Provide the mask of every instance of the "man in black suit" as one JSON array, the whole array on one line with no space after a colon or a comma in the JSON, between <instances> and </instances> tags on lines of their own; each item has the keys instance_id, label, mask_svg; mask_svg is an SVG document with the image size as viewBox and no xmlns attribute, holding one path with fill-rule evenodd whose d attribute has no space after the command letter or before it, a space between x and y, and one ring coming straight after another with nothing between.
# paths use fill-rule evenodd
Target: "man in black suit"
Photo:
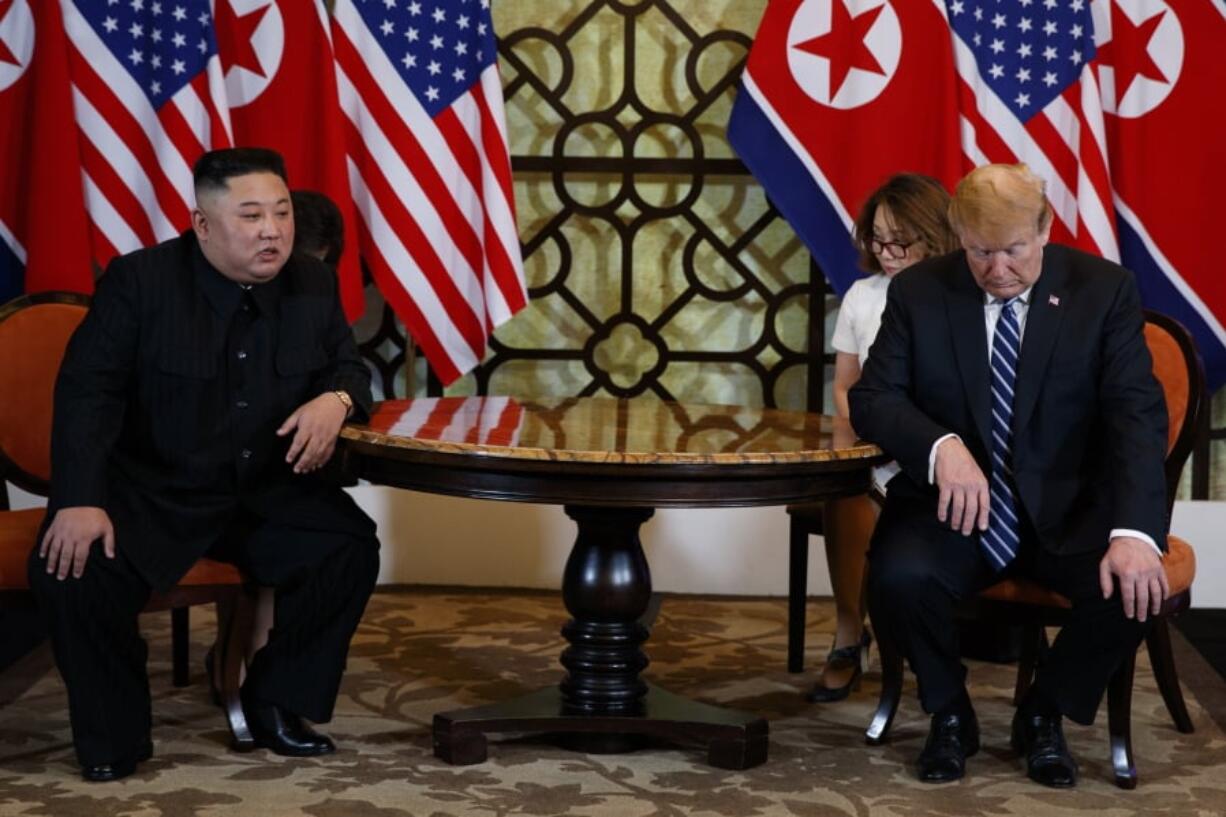
<instances>
[{"instance_id":1,"label":"man in black suit","mask_svg":"<svg viewBox=\"0 0 1226 817\"><path fill-rule=\"evenodd\" d=\"M949 213L964 250L918 264L892 281L881 327L860 380L850 391L851 420L856 431L897 459L903 471L893 481L870 548L869 595L873 625L898 645L916 673L922 705L932 716L929 736L917 763L922 781L957 780L979 745L978 725L964 685L954 622L956 602L1010 574L1027 575L1073 602L1072 622L1061 631L1013 721L1012 744L1025 758L1029 777L1050 786L1073 786L1077 769L1063 738L1061 717L1092 724L1108 680L1128 651L1137 649L1149 610L1157 611L1168 589L1160 561L1167 531L1163 464L1167 437L1165 404L1143 336L1143 319L1133 275L1116 264L1049 242L1052 217L1042 182L1023 165L976 168L958 186Z\"/></svg>"},{"instance_id":2,"label":"man in black suit","mask_svg":"<svg viewBox=\"0 0 1226 817\"><path fill-rule=\"evenodd\" d=\"M351 639L378 574L378 544L373 523L341 488L321 475L345 418L366 419L371 405L369 376L341 310L334 273L316 259L290 255L295 225L282 157L263 149L234 149L206 153L193 168L196 199L192 228L177 239L115 259L101 278L89 313L68 346L56 386L52 444L52 485L45 533L29 558L30 579L48 619L57 662L67 688L76 752L86 780L112 780L128 775L153 752L145 646L136 621L151 592L169 589L205 554L237 563L258 583L275 587L275 625L267 644L255 656L241 692L256 744L290 756L333 752L333 743L301 720L329 721Z\"/></svg>"}]
</instances>

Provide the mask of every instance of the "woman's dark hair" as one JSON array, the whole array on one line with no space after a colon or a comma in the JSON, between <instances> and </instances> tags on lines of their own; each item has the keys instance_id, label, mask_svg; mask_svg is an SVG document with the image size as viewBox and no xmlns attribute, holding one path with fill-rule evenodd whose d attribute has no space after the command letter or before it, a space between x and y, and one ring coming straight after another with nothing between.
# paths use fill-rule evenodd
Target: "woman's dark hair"
<instances>
[{"instance_id":1,"label":"woman's dark hair","mask_svg":"<svg viewBox=\"0 0 1226 817\"><path fill-rule=\"evenodd\" d=\"M959 245L948 218L950 196L938 180L926 175L914 173L900 173L891 177L866 199L854 224L854 239L860 252L860 266L870 272L879 272L882 268L876 256L871 251L870 242L873 237L873 220L880 205L887 206L899 230L926 246L928 256L942 255L957 249Z\"/></svg>"},{"instance_id":2,"label":"woman's dark hair","mask_svg":"<svg viewBox=\"0 0 1226 817\"><path fill-rule=\"evenodd\" d=\"M294 251L319 256L330 266L336 266L344 249L343 218L335 203L324 194L307 190L294 190L291 194L295 225Z\"/></svg>"}]
</instances>

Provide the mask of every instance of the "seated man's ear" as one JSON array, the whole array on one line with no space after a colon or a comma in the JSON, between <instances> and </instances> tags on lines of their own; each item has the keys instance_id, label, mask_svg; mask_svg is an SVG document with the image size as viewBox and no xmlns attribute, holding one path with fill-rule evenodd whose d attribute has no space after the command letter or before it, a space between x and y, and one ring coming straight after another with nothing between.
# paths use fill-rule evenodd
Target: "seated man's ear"
<instances>
[{"instance_id":1,"label":"seated man's ear","mask_svg":"<svg viewBox=\"0 0 1226 817\"><path fill-rule=\"evenodd\" d=\"M197 238L200 243L207 243L209 234L209 220L207 215L203 209L197 207L192 210L191 217L192 228Z\"/></svg>"}]
</instances>

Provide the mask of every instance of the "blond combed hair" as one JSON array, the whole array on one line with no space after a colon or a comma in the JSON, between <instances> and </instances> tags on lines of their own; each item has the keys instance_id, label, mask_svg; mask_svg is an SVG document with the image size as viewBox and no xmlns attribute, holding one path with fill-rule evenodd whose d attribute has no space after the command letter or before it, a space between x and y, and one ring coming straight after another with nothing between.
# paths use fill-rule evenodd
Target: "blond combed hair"
<instances>
[{"instance_id":1,"label":"blond combed hair","mask_svg":"<svg viewBox=\"0 0 1226 817\"><path fill-rule=\"evenodd\" d=\"M1023 163L1013 164L990 164L977 167L965 176L957 185L949 206L949 220L955 232L961 236L969 229L990 241L1007 241L1018 228L1032 226L1040 232L1051 223L1052 211L1045 195L1045 182Z\"/></svg>"}]
</instances>

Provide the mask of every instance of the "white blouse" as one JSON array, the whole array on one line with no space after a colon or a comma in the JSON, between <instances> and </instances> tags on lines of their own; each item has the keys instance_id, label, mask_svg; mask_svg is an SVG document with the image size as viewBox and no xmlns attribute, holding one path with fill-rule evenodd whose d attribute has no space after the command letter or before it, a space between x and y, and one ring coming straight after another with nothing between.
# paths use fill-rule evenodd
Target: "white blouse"
<instances>
[{"instance_id":1,"label":"white blouse","mask_svg":"<svg viewBox=\"0 0 1226 817\"><path fill-rule=\"evenodd\" d=\"M890 279L883 273L877 273L868 277L856 280L843 298L837 317L831 344L836 351L856 355L862 369L867 358L869 350L878 332L886 302L886 296Z\"/></svg>"}]
</instances>

